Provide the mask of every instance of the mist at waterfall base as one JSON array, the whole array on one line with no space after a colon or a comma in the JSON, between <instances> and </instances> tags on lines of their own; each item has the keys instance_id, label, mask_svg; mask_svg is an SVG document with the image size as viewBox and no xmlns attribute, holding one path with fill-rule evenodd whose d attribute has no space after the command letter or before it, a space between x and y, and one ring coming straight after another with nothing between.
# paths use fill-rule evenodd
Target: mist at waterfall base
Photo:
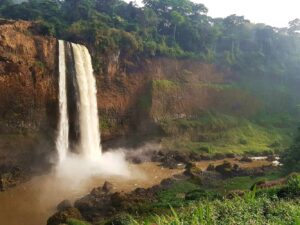
<instances>
[{"instance_id":1,"label":"mist at waterfall base","mask_svg":"<svg viewBox=\"0 0 300 225\"><path fill-rule=\"evenodd\" d=\"M60 40L59 43L59 114L60 114L56 144L58 156L57 164L54 171L55 175L62 180L74 184L81 184L83 181L95 176L117 176L130 177L129 169L125 159L125 155L123 151L111 150L102 154L100 135L98 111L96 93L97 95L96 83L92 66L91 57L86 47L78 44L64 42ZM76 147L76 154L70 149L69 140L69 129L67 87L66 80L71 78L67 76L67 66L66 58L71 55L75 74L74 79L76 84L74 86L76 89L77 95L78 121L80 133L79 141Z\"/></svg>"}]
</instances>

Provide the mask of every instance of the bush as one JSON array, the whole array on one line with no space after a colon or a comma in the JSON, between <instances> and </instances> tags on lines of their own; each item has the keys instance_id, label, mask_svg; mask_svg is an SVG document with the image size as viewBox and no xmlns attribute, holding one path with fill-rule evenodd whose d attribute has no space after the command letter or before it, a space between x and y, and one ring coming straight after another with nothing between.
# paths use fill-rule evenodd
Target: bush
<instances>
[{"instance_id":1,"label":"bush","mask_svg":"<svg viewBox=\"0 0 300 225\"><path fill-rule=\"evenodd\" d=\"M133 223L133 219L130 215L126 213L121 213L123 214L119 214L113 218L109 221L104 224L106 225L132 225Z\"/></svg>"},{"instance_id":2,"label":"bush","mask_svg":"<svg viewBox=\"0 0 300 225\"><path fill-rule=\"evenodd\" d=\"M83 221L82 221L75 219L68 219L67 221L67 225L92 225L90 223Z\"/></svg>"}]
</instances>

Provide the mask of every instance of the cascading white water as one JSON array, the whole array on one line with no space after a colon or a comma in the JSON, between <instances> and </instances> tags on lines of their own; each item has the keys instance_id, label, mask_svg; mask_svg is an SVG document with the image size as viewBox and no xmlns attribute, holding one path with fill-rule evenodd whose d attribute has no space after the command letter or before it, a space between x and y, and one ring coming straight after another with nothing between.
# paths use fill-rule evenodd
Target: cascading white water
<instances>
[{"instance_id":1,"label":"cascading white water","mask_svg":"<svg viewBox=\"0 0 300 225\"><path fill-rule=\"evenodd\" d=\"M129 172L123 152L108 152L102 155L100 137L99 120L97 104L97 94L96 81L93 72L91 57L87 48L81 45L69 43L66 46L63 41L59 41L59 105L60 118L58 127L57 146L59 161L56 168L56 175L66 179L74 185L77 181L79 186L82 181L96 175L102 175L107 174L129 176ZM65 85L68 84L68 89ZM77 154L72 153L77 152Z\"/></svg>"},{"instance_id":2,"label":"cascading white water","mask_svg":"<svg viewBox=\"0 0 300 225\"><path fill-rule=\"evenodd\" d=\"M68 151L69 145L69 124L67 112L67 104L66 83L66 73L65 52L64 41L60 40L59 41L59 115L60 113L59 122L58 133L56 142L56 146L58 153L59 162L62 162L66 157Z\"/></svg>"},{"instance_id":3,"label":"cascading white water","mask_svg":"<svg viewBox=\"0 0 300 225\"><path fill-rule=\"evenodd\" d=\"M101 153L100 139L99 122L96 93L97 95L96 82L93 73L91 58L87 48L84 46L72 43L72 49L74 54L75 68L78 87L79 95L79 99L76 101L79 101L79 115L80 137L80 146L79 150L84 157L89 159L94 160L100 157Z\"/></svg>"}]
</instances>

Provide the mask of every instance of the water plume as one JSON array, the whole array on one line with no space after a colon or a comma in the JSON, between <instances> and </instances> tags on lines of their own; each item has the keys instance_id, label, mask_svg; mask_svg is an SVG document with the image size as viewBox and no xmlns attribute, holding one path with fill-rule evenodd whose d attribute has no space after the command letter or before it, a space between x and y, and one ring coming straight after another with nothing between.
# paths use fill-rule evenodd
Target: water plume
<instances>
[{"instance_id":1,"label":"water plume","mask_svg":"<svg viewBox=\"0 0 300 225\"><path fill-rule=\"evenodd\" d=\"M97 103L97 94L96 81L93 72L91 57L86 47L78 44L71 43L70 48L65 48L65 41L59 41L59 113L60 115L56 145L58 154L58 162L55 171L57 176L72 180L75 182L80 182L93 176L105 176L109 175L122 176L129 176L129 170L125 158L125 154L119 150L119 152L113 151L102 154L100 135L98 110ZM79 116L77 121L79 125L79 139L77 143L76 149L70 149L69 140L69 133L70 123L75 121L69 121L68 116L68 108L66 80L71 78L65 76L70 73L76 84L73 88L76 90L76 104ZM67 73L68 67L66 63L66 56L73 58L68 62L73 62L69 73ZM74 71L73 75L70 71Z\"/></svg>"}]
</instances>

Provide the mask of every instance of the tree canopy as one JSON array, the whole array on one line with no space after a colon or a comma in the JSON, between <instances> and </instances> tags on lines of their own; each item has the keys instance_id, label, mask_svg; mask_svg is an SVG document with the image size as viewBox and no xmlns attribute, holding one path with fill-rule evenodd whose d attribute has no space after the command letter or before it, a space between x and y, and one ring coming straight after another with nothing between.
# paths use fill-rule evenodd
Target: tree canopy
<instances>
[{"instance_id":1,"label":"tree canopy","mask_svg":"<svg viewBox=\"0 0 300 225\"><path fill-rule=\"evenodd\" d=\"M93 46L95 50L102 52L111 51L121 51L122 56L142 57L164 56L182 58L194 58L230 67L247 75L259 75L270 74L281 77L285 74L296 76L300 70L300 20L296 19L290 22L289 27L280 29L263 24L253 24L242 16L232 15L225 18L212 18L207 15L208 9L202 4L195 3L189 0L144 0L144 7L139 7L132 2L128 3L121 0L28 0L17 4L12 0L1 0L0 17L11 19L18 19L38 21L42 25L45 34L72 41L80 42Z\"/></svg>"}]
</instances>

